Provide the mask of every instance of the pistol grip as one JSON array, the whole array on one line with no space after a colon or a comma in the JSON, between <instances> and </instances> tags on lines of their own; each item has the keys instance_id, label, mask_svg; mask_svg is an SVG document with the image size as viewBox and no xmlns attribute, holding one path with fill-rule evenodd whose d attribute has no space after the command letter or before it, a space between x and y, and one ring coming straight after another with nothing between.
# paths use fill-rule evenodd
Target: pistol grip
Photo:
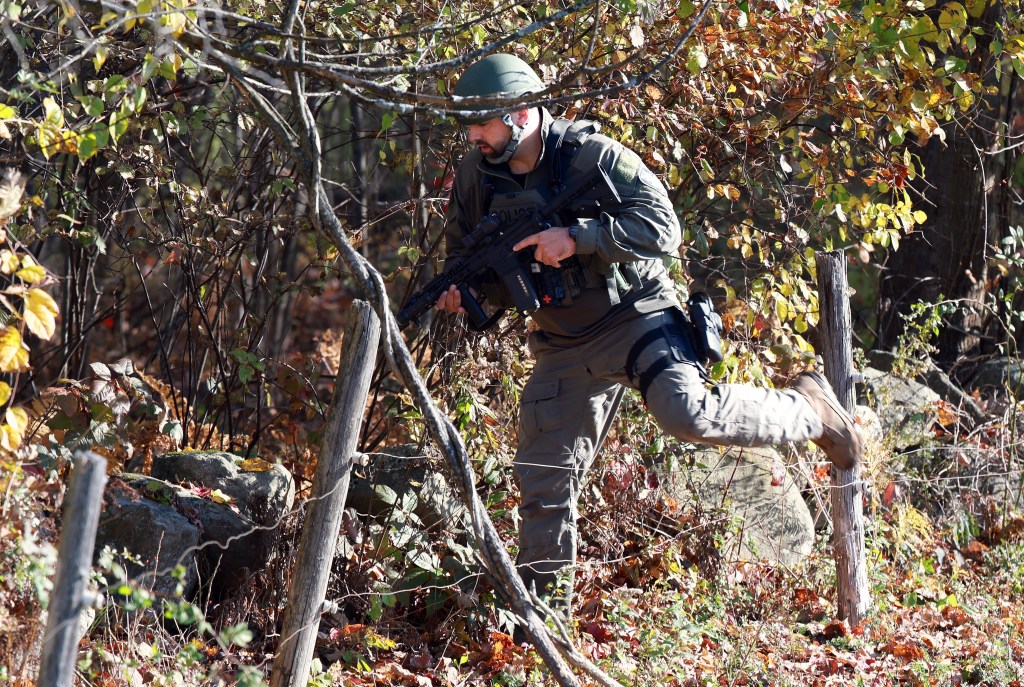
<instances>
[{"instance_id":1,"label":"pistol grip","mask_svg":"<svg viewBox=\"0 0 1024 687\"><path fill-rule=\"evenodd\" d=\"M458 288L461 295L461 303L474 327L481 327L485 325L489 319L479 302L473 294L468 284L461 284Z\"/></svg>"}]
</instances>

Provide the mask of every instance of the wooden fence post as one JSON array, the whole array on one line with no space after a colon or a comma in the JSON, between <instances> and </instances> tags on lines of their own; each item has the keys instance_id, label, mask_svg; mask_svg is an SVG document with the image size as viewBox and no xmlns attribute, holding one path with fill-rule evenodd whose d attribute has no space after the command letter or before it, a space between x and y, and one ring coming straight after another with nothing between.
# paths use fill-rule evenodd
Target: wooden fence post
<instances>
[{"instance_id":1,"label":"wooden fence post","mask_svg":"<svg viewBox=\"0 0 1024 687\"><path fill-rule=\"evenodd\" d=\"M307 683L333 558L348 490L352 461L364 412L380 336L380 323L376 314L366 302L357 300L352 302L334 393L307 509L294 572L290 586L281 637L272 669L271 687L304 687Z\"/></svg>"},{"instance_id":2,"label":"wooden fence post","mask_svg":"<svg viewBox=\"0 0 1024 687\"><path fill-rule=\"evenodd\" d=\"M837 612L840 619L846 620L850 627L856 626L866 615L870 602L866 570L862 492L859 465L849 470L842 470L833 465L831 471L832 486L831 495L835 561L837 570ZM843 407L853 416L856 407L852 363L852 329L845 256L841 251L817 252L816 261L819 289L820 325L824 338L823 356L826 376Z\"/></svg>"},{"instance_id":3,"label":"wooden fence post","mask_svg":"<svg viewBox=\"0 0 1024 687\"><path fill-rule=\"evenodd\" d=\"M106 476L106 460L92 452L81 452L73 460L73 469L62 515L61 536L54 587L50 598L47 623L44 635L37 683L39 687L66 687L71 685L77 658L77 649L81 634L80 614L88 595L87 590Z\"/></svg>"}]
</instances>

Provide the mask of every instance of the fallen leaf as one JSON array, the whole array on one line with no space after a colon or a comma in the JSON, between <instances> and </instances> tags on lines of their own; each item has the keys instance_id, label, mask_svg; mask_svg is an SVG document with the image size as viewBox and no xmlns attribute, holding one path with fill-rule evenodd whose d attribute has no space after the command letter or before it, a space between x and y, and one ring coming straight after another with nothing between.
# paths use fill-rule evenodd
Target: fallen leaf
<instances>
[{"instance_id":1,"label":"fallen leaf","mask_svg":"<svg viewBox=\"0 0 1024 687\"><path fill-rule=\"evenodd\" d=\"M233 502L233 498L223 492L219 489L214 489L210 494L210 499L216 503L223 504L229 504Z\"/></svg>"},{"instance_id":2,"label":"fallen leaf","mask_svg":"<svg viewBox=\"0 0 1024 687\"><path fill-rule=\"evenodd\" d=\"M260 472L272 470L274 466L274 464L259 458L253 458L242 461L239 465L239 467L242 471L255 472Z\"/></svg>"},{"instance_id":3,"label":"fallen leaf","mask_svg":"<svg viewBox=\"0 0 1024 687\"><path fill-rule=\"evenodd\" d=\"M891 506L895 500L899 498L900 494L899 486L894 482L890 482L885 489L882 497L883 503L887 506Z\"/></svg>"},{"instance_id":4,"label":"fallen leaf","mask_svg":"<svg viewBox=\"0 0 1024 687\"><path fill-rule=\"evenodd\" d=\"M826 640L829 640L840 637L849 637L849 628L845 620L835 620L826 625L823 630L823 634Z\"/></svg>"}]
</instances>

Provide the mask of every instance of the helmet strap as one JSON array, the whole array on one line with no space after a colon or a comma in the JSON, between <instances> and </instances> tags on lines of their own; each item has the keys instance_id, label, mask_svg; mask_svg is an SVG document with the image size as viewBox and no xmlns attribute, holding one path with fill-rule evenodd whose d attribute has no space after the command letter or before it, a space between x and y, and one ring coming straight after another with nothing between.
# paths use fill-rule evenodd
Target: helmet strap
<instances>
[{"instance_id":1,"label":"helmet strap","mask_svg":"<svg viewBox=\"0 0 1024 687\"><path fill-rule=\"evenodd\" d=\"M502 122L511 128L511 134L510 139L505 149L501 155L494 157L485 157L486 161L491 164L496 165L506 163L512 158L524 136L526 128L515 124L511 114L505 113L502 117Z\"/></svg>"}]
</instances>

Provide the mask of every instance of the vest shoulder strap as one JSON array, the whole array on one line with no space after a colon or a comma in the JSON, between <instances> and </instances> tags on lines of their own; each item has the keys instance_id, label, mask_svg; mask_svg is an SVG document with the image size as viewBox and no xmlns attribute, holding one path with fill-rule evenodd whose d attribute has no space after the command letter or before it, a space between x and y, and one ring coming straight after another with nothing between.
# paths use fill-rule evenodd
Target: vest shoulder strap
<instances>
[{"instance_id":1,"label":"vest shoulder strap","mask_svg":"<svg viewBox=\"0 0 1024 687\"><path fill-rule=\"evenodd\" d=\"M587 137L599 130L600 125L589 120L573 121L562 119L555 119L552 123L545 142L546 156L549 161L551 181L556 193L562 191L564 174L577 150Z\"/></svg>"}]
</instances>

